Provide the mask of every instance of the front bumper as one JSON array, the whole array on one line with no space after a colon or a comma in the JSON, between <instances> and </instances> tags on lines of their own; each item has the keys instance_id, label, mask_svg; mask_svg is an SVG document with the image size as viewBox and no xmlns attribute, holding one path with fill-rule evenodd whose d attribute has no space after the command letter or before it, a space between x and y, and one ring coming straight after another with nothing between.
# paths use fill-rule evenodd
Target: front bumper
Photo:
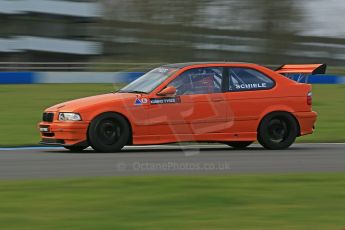
<instances>
[{"instance_id":1,"label":"front bumper","mask_svg":"<svg viewBox=\"0 0 345 230\"><path fill-rule=\"evenodd\" d=\"M38 125L38 129L40 130L41 136L41 144L48 145L61 145L66 146L75 145L79 145L87 142L87 131L89 123L85 122L40 122Z\"/></svg>"}]
</instances>

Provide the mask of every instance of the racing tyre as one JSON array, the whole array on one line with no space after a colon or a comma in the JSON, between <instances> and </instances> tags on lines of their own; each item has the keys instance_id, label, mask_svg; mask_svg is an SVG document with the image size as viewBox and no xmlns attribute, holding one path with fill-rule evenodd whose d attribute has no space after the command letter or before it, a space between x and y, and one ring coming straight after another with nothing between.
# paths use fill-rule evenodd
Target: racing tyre
<instances>
[{"instance_id":1,"label":"racing tyre","mask_svg":"<svg viewBox=\"0 0 345 230\"><path fill-rule=\"evenodd\" d=\"M126 119L120 115L115 113L104 113L95 118L91 123L89 127L88 134L88 140L93 149L99 152L117 152L121 150L128 142L130 137L130 127Z\"/></svg>"},{"instance_id":2,"label":"racing tyre","mask_svg":"<svg viewBox=\"0 0 345 230\"><path fill-rule=\"evenodd\" d=\"M252 141L238 141L236 142L226 142L226 144L236 149L244 149L253 143Z\"/></svg>"},{"instance_id":3,"label":"racing tyre","mask_svg":"<svg viewBox=\"0 0 345 230\"><path fill-rule=\"evenodd\" d=\"M70 150L72 152L81 152L89 146L64 146L64 148Z\"/></svg>"},{"instance_id":4,"label":"racing tyre","mask_svg":"<svg viewBox=\"0 0 345 230\"><path fill-rule=\"evenodd\" d=\"M258 131L258 140L261 145L265 148L275 150L281 149L285 149L292 145L297 137L298 131L298 125L294 117L290 114L281 112L276 112L278 113L273 113L266 116L261 122Z\"/></svg>"}]
</instances>

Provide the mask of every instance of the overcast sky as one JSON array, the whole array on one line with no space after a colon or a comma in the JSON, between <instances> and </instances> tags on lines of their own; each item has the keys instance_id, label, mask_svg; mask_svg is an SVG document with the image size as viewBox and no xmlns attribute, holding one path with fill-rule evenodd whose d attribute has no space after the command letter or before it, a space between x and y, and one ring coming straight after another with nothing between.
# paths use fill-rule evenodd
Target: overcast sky
<instances>
[{"instance_id":1,"label":"overcast sky","mask_svg":"<svg viewBox=\"0 0 345 230\"><path fill-rule=\"evenodd\" d=\"M311 35L333 37L345 37L345 0L309 0L304 2L305 14L305 22L303 26L308 26L303 34L307 35Z\"/></svg>"}]
</instances>

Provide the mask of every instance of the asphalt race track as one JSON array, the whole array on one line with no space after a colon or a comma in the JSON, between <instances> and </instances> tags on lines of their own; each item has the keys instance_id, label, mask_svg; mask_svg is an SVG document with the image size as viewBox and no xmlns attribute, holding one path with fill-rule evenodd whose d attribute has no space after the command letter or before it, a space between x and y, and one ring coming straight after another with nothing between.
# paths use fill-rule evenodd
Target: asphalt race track
<instances>
[{"instance_id":1,"label":"asphalt race track","mask_svg":"<svg viewBox=\"0 0 345 230\"><path fill-rule=\"evenodd\" d=\"M268 151L258 145L254 145L245 150L235 150L224 145L175 145L153 146L126 147L122 153L95 153L91 148L82 153L72 153L61 148L32 148L0 149L0 179L23 179L81 177L110 176L141 175L214 175L247 173L245 174L268 173L292 173L315 172L345 172L345 144L295 144L290 149L281 151Z\"/></svg>"}]
</instances>

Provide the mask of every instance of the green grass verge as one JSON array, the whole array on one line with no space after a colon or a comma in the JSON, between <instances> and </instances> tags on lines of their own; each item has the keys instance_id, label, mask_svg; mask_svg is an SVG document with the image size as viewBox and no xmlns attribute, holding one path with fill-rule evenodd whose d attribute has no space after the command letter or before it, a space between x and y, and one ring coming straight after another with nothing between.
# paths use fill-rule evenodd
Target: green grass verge
<instances>
[{"instance_id":1,"label":"green grass verge","mask_svg":"<svg viewBox=\"0 0 345 230\"><path fill-rule=\"evenodd\" d=\"M298 139L299 141L308 142L345 142L345 85L313 85L313 110L318 112L318 119L316 124L316 128L314 134L305 136Z\"/></svg>"},{"instance_id":2,"label":"green grass verge","mask_svg":"<svg viewBox=\"0 0 345 230\"><path fill-rule=\"evenodd\" d=\"M0 146L36 145L39 141L39 134L35 125L41 120L42 111L47 107L57 103L76 98L103 93L106 93L118 88L118 85L104 84L40 84L36 85L0 85ZM345 142L345 85L314 85L314 110L319 113L319 118L315 134L300 138L300 141L327 142Z\"/></svg>"},{"instance_id":3,"label":"green grass verge","mask_svg":"<svg viewBox=\"0 0 345 230\"><path fill-rule=\"evenodd\" d=\"M0 146L36 145L40 141L37 129L37 124L42 118L42 114L44 109L53 105L64 101L78 98L88 96L111 92L119 88L119 85L105 84L34 84L32 85L0 85L0 106L1 110L0 115Z\"/></svg>"},{"instance_id":4,"label":"green grass verge","mask_svg":"<svg viewBox=\"0 0 345 230\"><path fill-rule=\"evenodd\" d=\"M267 230L303 230L307 229L320 230L344 229L345 225L345 174L310 174L308 175L274 175L252 176L186 177L128 177L85 179L40 181L0 181L0 229L38 230L70 229L180 229L197 230L206 229Z\"/></svg>"}]
</instances>

